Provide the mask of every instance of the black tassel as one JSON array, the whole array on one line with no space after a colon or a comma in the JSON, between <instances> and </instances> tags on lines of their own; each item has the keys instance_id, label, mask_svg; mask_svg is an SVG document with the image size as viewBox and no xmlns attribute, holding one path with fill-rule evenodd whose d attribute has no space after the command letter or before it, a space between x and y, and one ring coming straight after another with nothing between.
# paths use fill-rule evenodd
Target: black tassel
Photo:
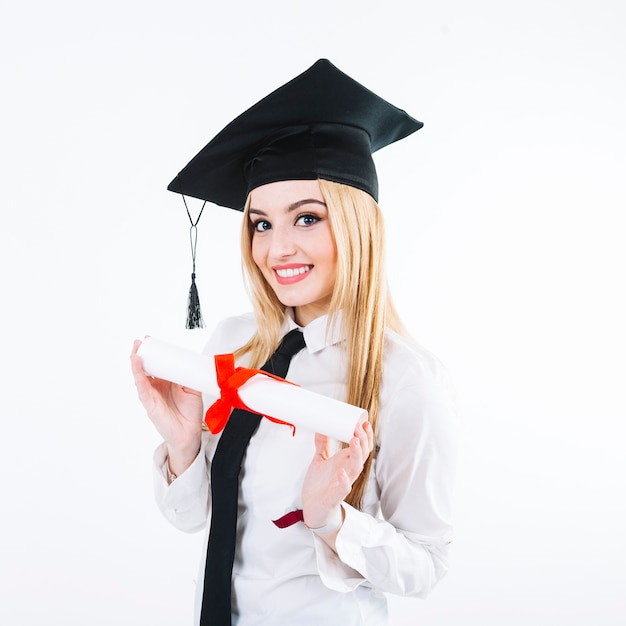
<instances>
[{"instance_id":1,"label":"black tassel","mask_svg":"<svg viewBox=\"0 0 626 626\"><path fill-rule=\"evenodd\" d=\"M191 275L191 284L189 292L188 304L186 329L204 328L204 324L202 316L199 297L195 279L195 271Z\"/></svg>"},{"instance_id":2,"label":"black tassel","mask_svg":"<svg viewBox=\"0 0 626 626\"><path fill-rule=\"evenodd\" d=\"M195 280L197 233L197 226L206 204L205 200L195 221L192 218L184 196L182 195L183 200L190 223L190 242L192 258L192 264L191 285L189 290L186 329L204 328L204 324L202 316L199 297Z\"/></svg>"}]
</instances>

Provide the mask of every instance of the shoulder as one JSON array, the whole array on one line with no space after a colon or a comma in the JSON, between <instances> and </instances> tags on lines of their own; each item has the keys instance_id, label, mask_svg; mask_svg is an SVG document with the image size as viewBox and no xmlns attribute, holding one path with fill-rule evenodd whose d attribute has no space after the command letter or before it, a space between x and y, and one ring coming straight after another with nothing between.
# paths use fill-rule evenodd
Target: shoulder
<instances>
[{"instance_id":1,"label":"shoulder","mask_svg":"<svg viewBox=\"0 0 626 626\"><path fill-rule=\"evenodd\" d=\"M253 335L256 332L257 326L254 314L251 312L223 319L217 324L210 338L203 351L206 354L224 354L233 352L246 343Z\"/></svg>"},{"instance_id":2,"label":"shoulder","mask_svg":"<svg viewBox=\"0 0 626 626\"><path fill-rule=\"evenodd\" d=\"M411 340L390 331L385 335L382 382L380 399L381 413L380 431L382 436L391 427L394 431L397 427L404 433L424 433L454 428L457 420L456 394L446 367L432 352Z\"/></svg>"},{"instance_id":3,"label":"shoulder","mask_svg":"<svg viewBox=\"0 0 626 626\"><path fill-rule=\"evenodd\" d=\"M449 377L446 368L436 355L426 348L411 339L402 336L388 329L385 334L385 341L383 359L383 382L398 386L410 386L422 383L434 383L449 384Z\"/></svg>"}]
</instances>

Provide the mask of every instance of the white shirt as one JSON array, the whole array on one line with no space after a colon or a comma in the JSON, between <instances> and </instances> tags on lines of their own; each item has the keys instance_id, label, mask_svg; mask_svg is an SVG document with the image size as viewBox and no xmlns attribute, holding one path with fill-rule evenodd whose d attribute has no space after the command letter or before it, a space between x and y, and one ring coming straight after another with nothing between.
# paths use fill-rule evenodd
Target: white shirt
<instances>
[{"instance_id":1,"label":"white shirt","mask_svg":"<svg viewBox=\"0 0 626 626\"><path fill-rule=\"evenodd\" d=\"M424 598L446 572L448 545L452 538L451 499L456 463L457 421L445 369L431 354L389 331L385 340L377 449L361 512L344 503L345 519L336 541L336 553L301 522L280 530L271 521L301 506L301 486L314 452L313 434L300 427L293 437L291 429L263 418L246 451L239 493L238 536L233 573L233 624L240 626L317 626L328 623L381 626L387 622L386 593ZM180 530L192 532L210 528L210 465L219 436L204 432L202 450L192 465L168 487L165 446L155 452L157 504L167 519ZM338 330L326 336L327 316L323 316L303 328L307 347L292 359L287 378L309 390L341 400L345 400L345 347ZM253 314L230 318L219 324L204 352L208 354L232 353L250 338L256 329ZM196 623L199 623L206 552L206 540L196 596ZM290 319L285 322L285 332L297 325Z\"/></svg>"}]
</instances>

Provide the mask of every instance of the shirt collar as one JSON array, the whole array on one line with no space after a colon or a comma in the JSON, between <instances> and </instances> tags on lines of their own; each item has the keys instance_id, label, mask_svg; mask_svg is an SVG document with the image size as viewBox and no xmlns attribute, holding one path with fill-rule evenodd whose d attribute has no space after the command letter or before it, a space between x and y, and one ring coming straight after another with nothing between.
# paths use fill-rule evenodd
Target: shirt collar
<instances>
[{"instance_id":1,"label":"shirt collar","mask_svg":"<svg viewBox=\"0 0 626 626\"><path fill-rule=\"evenodd\" d=\"M308 353L314 353L332 345L338 344L345 339L342 329L342 325L341 314L336 315L335 324L329 326L329 315L324 315L317 318L304 327L299 326L293 318L294 316L293 308L288 308L286 312L286 318L285 322L286 332L295 328L300 328L304 335Z\"/></svg>"}]
</instances>

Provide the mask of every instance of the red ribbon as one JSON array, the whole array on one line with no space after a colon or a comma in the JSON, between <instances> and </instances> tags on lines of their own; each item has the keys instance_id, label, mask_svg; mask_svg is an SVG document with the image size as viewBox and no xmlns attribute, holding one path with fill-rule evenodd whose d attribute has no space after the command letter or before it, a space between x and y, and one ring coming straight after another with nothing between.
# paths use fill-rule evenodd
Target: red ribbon
<instances>
[{"instance_id":1,"label":"red ribbon","mask_svg":"<svg viewBox=\"0 0 626 626\"><path fill-rule=\"evenodd\" d=\"M215 355L214 359L216 367L217 381L220 391L220 397L210 406L206 412L204 420L211 433L216 434L222 431L227 423L233 408L239 408L253 413L260 414L244 404L238 393L239 388L255 375L261 374L289 384L295 384L262 370L239 367L235 367L234 354L225 354L223 355ZM262 416L275 423L291 426L293 437L297 428L292 424L267 415Z\"/></svg>"},{"instance_id":2,"label":"red ribbon","mask_svg":"<svg viewBox=\"0 0 626 626\"><path fill-rule=\"evenodd\" d=\"M275 525L279 528L283 529L295 524L299 522L304 522L303 513L302 509L296 509L298 510L291 511L276 520L272 520Z\"/></svg>"}]
</instances>

